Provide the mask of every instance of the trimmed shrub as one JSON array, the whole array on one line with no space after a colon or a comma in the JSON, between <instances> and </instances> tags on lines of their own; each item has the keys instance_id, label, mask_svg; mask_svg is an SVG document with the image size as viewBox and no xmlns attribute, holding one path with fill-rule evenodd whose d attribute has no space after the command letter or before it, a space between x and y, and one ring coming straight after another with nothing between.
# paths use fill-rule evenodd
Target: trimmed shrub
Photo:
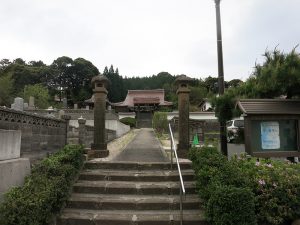
<instances>
[{"instance_id":1,"label":"trimmed shrub","mask_svg":"<svg viewBox=\"0 0 300 225\"><path fill-rule=\"evenodd\" d=\"M43 160L32 169L32 173L25 180L23 187L12 188L5 196L4 201L0 207L0 225L41 225L48 224L55 215L60 212L61 209L64 205L69 195L71 187L82 166L84 161L83 154L83 146L65 146L63 149L47 158Z\"/></svg>"},{"instance_id":2,"label":"trimmed shrub","mask_svg":"<svg viewBox=\"0 0 300 225\"><path fill-rule=\"evenodd\" d=\"M210 220L215 224L253 224L257 220L257 224L272 225L287 225L300 217L300 164L294 164L266 159L257 160L256 158L236 157L229 161L215 148L204 147L202 148L191 148L189 155L193 163L193 167L195 171L199 196L204 200L206 212ZM254 209L249 199L249 204L245 204L244 193L250 192L254 199ZM256 220L248 220L255 214ZM237 210L243 212L247 212L248 214L237 213ZM234 220L238 214L240 220ZM232 201L227 207L226 203ZM245 220L241 219L245 215ZM242 222L247 220L249 223ZM230 204L234 206L230 208ZM219 220L218 218L224 218Z\"/></svg>"},{"instance_id":3,"label":"trimmed shrub","mask_svg":"<svg viewBox=\"0 0 300 225\"><path fill-rule=\"evenodd\" d=\"M129 117L125 117L121 119L120 118L120 122L124 123L125 124L130 126L131 128L136 127L136 119L134 118Z\"/></svg>"},{"instance_id":4,"label":"trimmed shrub","mask_svg":"<svg viewBox=\"0 0 300 225\"><path fill-rule=\"evenodd\" d=\"M256 225L255 209L254 196L250 189L244 188L237 188L239 187L221 185L216 187L214 193L209 200L207 206L207 216L212 224L217 225L237 225L235 224L244 225Z\"/></svg>"}]
</instances>

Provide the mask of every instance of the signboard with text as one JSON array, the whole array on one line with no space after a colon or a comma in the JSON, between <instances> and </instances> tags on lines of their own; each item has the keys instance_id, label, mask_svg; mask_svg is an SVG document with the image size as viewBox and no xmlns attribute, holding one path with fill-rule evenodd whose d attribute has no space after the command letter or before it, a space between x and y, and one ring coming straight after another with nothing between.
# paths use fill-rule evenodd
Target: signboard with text
<instances>
[{"instance_id":1,"label":"signboard with text","mask_svg":"<svg viewBox=\"0 0 300 225\"><path fill-rule=\"evenodd\" d=\"M261 148L264 149L279 149L280 147L279 125L279 122L275 121L269 121L267 122L261 122Z\"/></svg>"}]
</instances>

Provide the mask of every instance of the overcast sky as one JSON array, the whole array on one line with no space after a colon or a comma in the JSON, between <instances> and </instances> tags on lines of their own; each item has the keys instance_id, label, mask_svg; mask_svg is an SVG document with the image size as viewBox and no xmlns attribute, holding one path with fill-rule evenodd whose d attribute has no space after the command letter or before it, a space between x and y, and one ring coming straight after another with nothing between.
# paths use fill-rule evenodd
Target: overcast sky
<instances>
[{"instance_id":1,"label":"overcast sky","mask_svg":"<svg viewBox=\"0 0 300 225\"><path fill-rule=\"evenodd\" d=\"M26 61L41 60L48 65L61 56L68 56L72 58L82 57L92 62L102 72L106 65L118 67L121 75L126 76L149 76L165 70L173 75L184 74L197 78L203 78L209 76L217 76L217 62L215 8L214 0L64 0L1 0L0 11L0 59L5 58L14 59L20 57ZM300 31L299 27L300 15L300 0L222 0L221 8L225 80L237 79L245 80L251 73L256 62L262 62L262 55L267 47L271 50L278 45L279 49L289 52L293 47L300 43Z\"/></svg>"}]
</instances>

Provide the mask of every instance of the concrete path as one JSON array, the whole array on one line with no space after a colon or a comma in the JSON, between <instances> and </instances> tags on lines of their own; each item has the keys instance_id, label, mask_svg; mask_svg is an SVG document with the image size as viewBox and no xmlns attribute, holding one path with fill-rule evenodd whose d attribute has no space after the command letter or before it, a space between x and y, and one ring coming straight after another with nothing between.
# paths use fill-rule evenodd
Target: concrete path
<instances>
[{"instance_id":1,"label":"concrete path","mask_svg":"<svg viewBox=\"0 0 300 225\"><path fill-rule=\"evenodd\" d=\"M138 134L135 137L120 154L113 159L112 161L122 161L145 162L167 162L167 160L163 154L161 148L161 146L159 142L155 136L153 129L149 128L142 128Z\"/></svg>"}]
</instances>

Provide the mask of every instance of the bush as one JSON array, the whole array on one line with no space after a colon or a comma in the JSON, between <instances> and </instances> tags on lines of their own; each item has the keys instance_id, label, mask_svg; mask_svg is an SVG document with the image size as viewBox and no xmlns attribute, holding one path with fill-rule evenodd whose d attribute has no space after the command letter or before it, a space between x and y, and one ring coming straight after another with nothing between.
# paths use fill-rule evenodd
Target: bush
<instances>
[{"instance_id":1,"label":"bush","mask_svg":"<svg viewBox=\"0 0 300 225\"><path fill-rule=\"evenodd\" d=\"M129 117L125 117L121 119L120 118L120 122L124 123L125 124L130 126L131 128L136 127L136 119L134 118Z\"/></svg>"},{"instance_id":2,"label":"bush","mask_svg":"<svg viewBox=\"0 0 300 225\"><path fill-rule=\"evenodd\" d=\"M189 154L190 158L193 162L193 167L195 171L199 196L204 200L206 212L209 219L215 224L254 224L257 219L257 224L272 225L284 225L291 224L292 221L300 218L300 164L293 164L266 159L258 161L256 158L236 157L229 161L215 148L206 147L200 148L191 148ZM245 202L245 194L250 192L250 196L254 196L252 201L252 197ZM247 212L247 214L237 213L237 210L243 212ZM252 220L254 214L256 216L256 220ZM239 220L234 219L239 215ZM256 207L251 207L253 203ZM231 203L234 207L229 207ZM245 223L242 221L249 221ZM218 218L224 218L219 220Z\"/></svg>"},{"instance_id":3,"label":"bush","mask_svg":"<svg viewBox=\"0 0 300 225\"><path fill-rule=\"evenodd\" d=\"M190 157L193 162L193 167L196 173L197 182L196 181L199 194L202 199L208 201L212 194L214 193L216 186L220 185L224 185L245 186L246 183L247 185L247 181L244 177L240 169L231 164L227 161L226 157L219 152L216 147L203 147L201 148L192 148L190 151Z\"/></svg>"},{"instance_id":4,"label":"bush","mask_svg":"<svg viewBox=\"0 0 300 225\"><path fill-rule=\"evenodd\" d=\"M26 177L24 185L21 187L12 188L5 196L4 201L0 207L0 225L35 225L48 224L55 214L59 213L61 209L64 205L69 195L71 186L79 172L84 160L83 155L83 146L65 146L63 149L47 158L42 161L33 168L30 176Z\"/></svg>"},{"instance_id":5,"label":"bush","mask_svg":"<svg viewBox=\"0 0 300 225\"><path fill-rule=\"evenodd\" d=\"M254 196L250 189L244 188L240 188L232 186L227 186L221 185L216 188L213 194L209 200L207 206L207 216L212 224L217 225L233 225L237 224L242 225L256 225L255 209Z\"/></svg>"},{"instance_id":6,"label":"bush","mask_svg":"<svg viewBox=\"0 0 300 225\"><path fill-rule=\"evenodd\" d=\"M259 224L274 225L291 224L291 221L300 218L300 165L281 162L282 161L266 160L255 161L255 159L247 160L244 158L236 159L231 162L241 168L241 169L249 181L249 186L255 195L257 220Z\"/></svg>"},{"instance_id":7,"label":"bush","mask_svg":"<svg viewBox=\"0 0 300 225\"><path fill-rule=\"evenodd\" d=\"M156 132L160 135L162 135L164 133L168 132L168 126L167 113L165 112L155 112L153 116L152 125Z\"/></svg>"}]
</instances>

